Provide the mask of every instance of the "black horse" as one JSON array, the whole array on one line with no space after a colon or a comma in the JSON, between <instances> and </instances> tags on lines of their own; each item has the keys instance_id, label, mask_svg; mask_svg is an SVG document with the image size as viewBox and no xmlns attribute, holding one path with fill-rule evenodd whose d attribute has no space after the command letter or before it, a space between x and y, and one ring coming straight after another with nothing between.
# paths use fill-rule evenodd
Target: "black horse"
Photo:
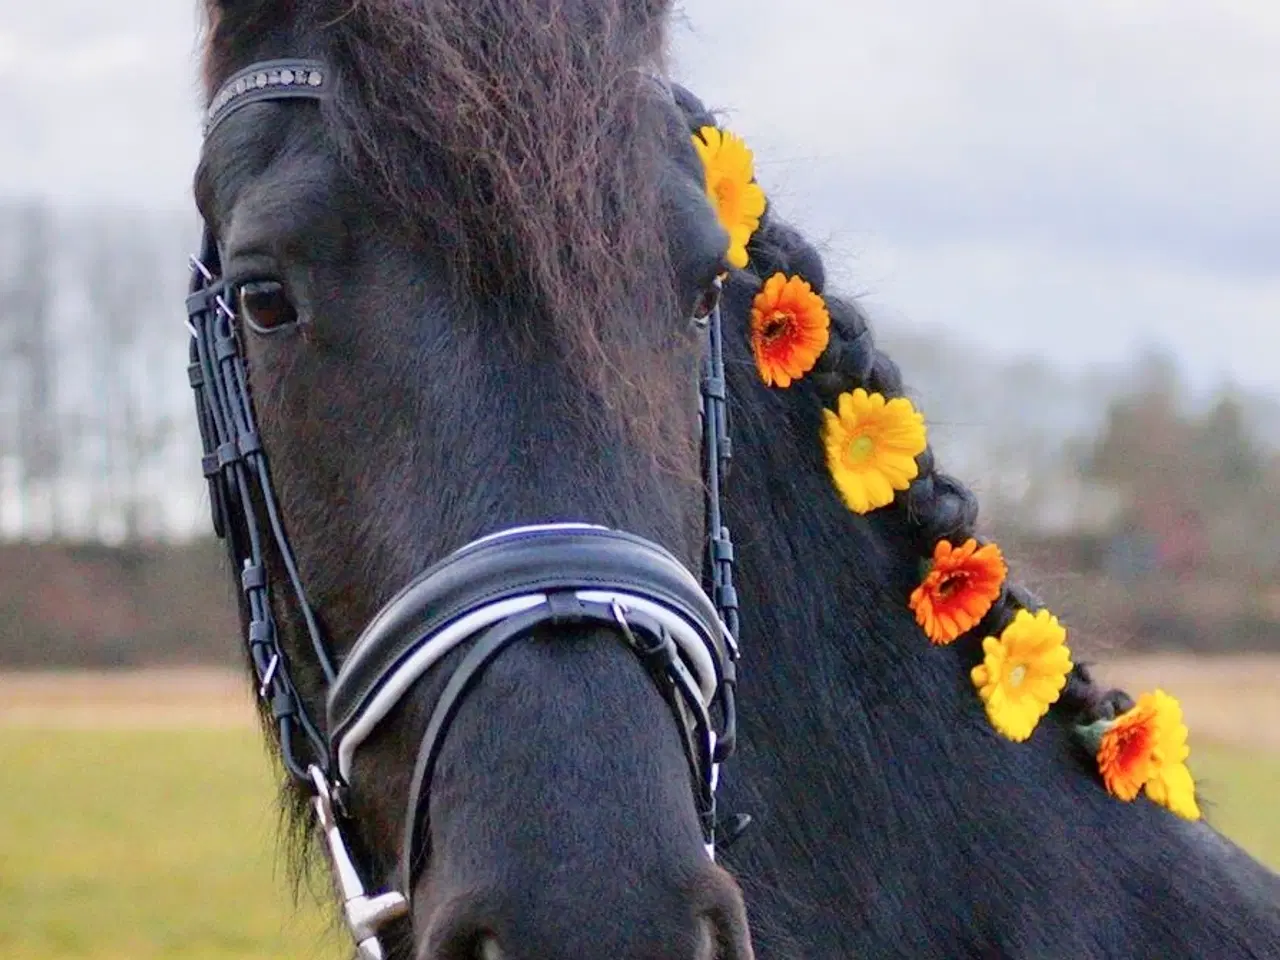
<instances>
[{"instance_id":1,"label":"black horse","mask_svg":"<svg viewBox=\"0 0 1280 960\"><path fill-rule=\"evenodd\" d=\"M957 544L975 533L977 501L958 481L939 472L928 450L919 458L920 474L891 506L859 517L845 508L833 486L820 439L821 411L841 393L860 386L893 397L904 393L900 371L874 344L865 317L853 302L826 291L832 338L812 373L782 391L764 385L749 347L749 307L763 280L780 271L824 288L824 267L818 252L769 208L749 245L750 268L733 273L725 298L726 363L735 448L726 512L737 541L747 658L740 754L726 776L724 802L755 815L755 826L724 856L746 893L757 956L784 958L1210 958L1280 958L1280 879L1202 822L1190 823L1144 799L1125 804L1105 793L1095 762L1072 729L1131 705L1124 693L1095 689L1085 668L1075 667L1060 698L1027 744L996 736L969 679L970 669L982 660L981 638L1000 629L1013 608L1040 606L1025 590L1009 588L981 623L948 647L927 644L907 604L934 543L945 536ZM677 91L693 132L716 120L694 96Z\"/></svg>"},{"instance_id":2,"label":"black horse","mask_svg":"<svg viewBox=\"0 0 1280 960\"><path fill-rule=\"evenodd\" d=\"M696 319L711 312L726 250L684 125L659 77L666 5L637 2L222 0L211 4L205 80L213 111L195 192L210 233L189 307L197 346L193 366L218 526L240 571L242 615L300 834L311 837L308 802L322 815L351 926L365 953L425 957L746 957L752 955L737 887L702 854L711 817L697 696L680 701L681 673L666 623L566 594L603 573L605 587L664 593L716 655L711 686L722 692L730 665L707 611L654 548L597 531L543 529L473 545L421 579L417 572L494 529L563 520L594 521L666 544L685 566L696 566L706 538L694 384L705 342ZM1105 796L1070 727L1117 704L1077 671L1056 710L1024 750L992 736L966 678L980 630L943 651L924 647L904 606L924 545L973 528L973 499L923 457L921 477L893 509L855 519L833 495L816 439L821 404L859 382L893 395L902 383L854 307L833 301L835 339L814 375L783 393L762 387L746 350L744 315L759 277L739 270L729 282L731 384L738 441L730 519L739 525L752 666L743 764L726 775L730 805L756 813L760 825L730 855L748 890L759 948L768 956L1276 956L1276 879L1205 827ZM557 586L556 602L504 615L416 673L403 672L444 633L432 607L446 598L492 610L473 582L509 590L516 551L531 543L529 584ZM753 272L787 269L822 287L821 260L792 230L768 216L750 245ZM369 898L361 884L399 888L412 910L394 894ZM685 97L695 127L708 118Z\"/></svg>"},{"instance_id":3,"label":"black horse","mask_svg":"<svg viewBox=\"0 0 1280 960\"><path fill-rule=\"evenodd\" d=\"M705 194L703 169L661 72L668 8L648 0L209 0L203 72L210 113L194 192L207 229L189 300L194 384L217 529L227 540L240 584L240 606L267 727L287 772L287 807L301 836L312 837L311 804L324 830L348 924L364 957L742 959L752 956L740 890L706 853L715 836L714 781L730 740L734 647L728 591L714 607L693 575L707 550L720 432L706 437L699 399L716 424L715 307L728 241Z\"/></svg>"}]
</instances>

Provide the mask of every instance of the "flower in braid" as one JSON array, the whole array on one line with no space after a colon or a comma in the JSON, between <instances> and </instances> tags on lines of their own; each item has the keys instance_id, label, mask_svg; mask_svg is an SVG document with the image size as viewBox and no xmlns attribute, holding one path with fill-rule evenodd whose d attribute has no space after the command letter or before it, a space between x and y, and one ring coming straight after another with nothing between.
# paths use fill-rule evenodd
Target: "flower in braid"
<instances>
[{"instance_id":1,"label":"flower in braid","mask_svg":"<svg viewBox=\"0 0 1280 960\"><path fill-rule=\"evenodd\" d=\"M862 390L888 399L905 396L902 372L890 357L876 348L868 319L855 303L825 294L825 271L821 255L795 228L777 219L766 197L765 210L747 245L749 258L746 271L757 286L775 275L801 278L816 295L823 297L829 319L829 340L807 376L828 409L852 391ZM928 444L916 458L917 474L887 508L903 511L913 538L912 546L925 566L940 552L939 545L966 544L968 556L990 550L989 563L1000 556L997 547L985 543L975 530L979 511L976 495L957 479L941 471ZM1060 687L1043 707L1073 725L1081 742L1097 754L1100 739L1116 728L1111 740L1137 722L1135 701L1123 690L1103 688L1095 682L1087 665L1066 660L1065 645L1059 640L1059 658L1064 661ZM1037 596L1025 587L1006 581L1001 558L998 577L992 581L991 597L962 626L984 630L987 662L974 668L974 683L986 700L985 682L996 683L990 674L991 652L1005 637L1041 626L1042 632L1065 634ZM673 84L673 95L693 132L715 124L715 117L688 90ZM1168 789L1148 787L1148 795L1185 816L1195 808L1194 799L1168 798ZM1039 715L1019 729L995 723L1011 740L1027 739ZM1156 786L1160 786L1158 765L1147 755L1140 759L1152 769ZM935 642L950 642L956 636L934 637Z\"/></svg>"}]
</instances>

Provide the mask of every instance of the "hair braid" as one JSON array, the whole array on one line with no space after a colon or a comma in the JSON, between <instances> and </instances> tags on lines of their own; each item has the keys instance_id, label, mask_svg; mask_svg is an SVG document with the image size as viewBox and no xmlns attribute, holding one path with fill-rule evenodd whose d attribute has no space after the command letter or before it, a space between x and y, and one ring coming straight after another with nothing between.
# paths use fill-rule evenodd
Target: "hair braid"
<instances>
[{"instance_id":1,"label":"hair braid","mask_svg":"<svg viewBox=\"0 0 1280 960\"><path fill-rule=\"evenodd\" d=\"M825 293L825 270L820 253L796 228L774 217L771 203L766 202L766 210L748 244L749 262L746 272L755 286L777 272L802 277L824 300L831 318L829 344L808 376L826 405L832 406L839 395L860 387L889 398L905 395L903 376L896 362L876 347L867 315L853 302ZM922 558L931 558L935 544L943 538L957 544L971 538L984 542L975 530L980 507L975 494L956 478L939 470L931 446L917 458L918 475L904 494L895 499L893 509L903 509L914 538L913 547ZM1074 664L1065 686L1052 710L1072 723L1086 725L1100 719L1110 719L1133 706L1133 699L1121 689L1102 689L1093 679L1088 664ZM1046 605L1028 588L1007 582L986 617L971 632L1000 633L1020 609L1035 611ZM693 130L716 125L715 116L688 91L673 84L673 94Z\"/></svg>"}]
</instances>

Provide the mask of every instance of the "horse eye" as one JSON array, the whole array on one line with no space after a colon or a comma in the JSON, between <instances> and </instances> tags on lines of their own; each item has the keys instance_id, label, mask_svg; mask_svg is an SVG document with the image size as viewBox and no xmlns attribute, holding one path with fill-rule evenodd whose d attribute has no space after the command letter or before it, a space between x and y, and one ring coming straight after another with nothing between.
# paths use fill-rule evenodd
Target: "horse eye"
<instances>
[{"instance_id":1,"label":"horse eye","mask_svg":"<svg viewBox=\"0 0 1280 960\"><path fill-rule=\"evenodd\" d=\"M714 283L703 289L696 302L692 316L695 323L701 325L705 323L719 303L722 286L721 280L717 279Z\"/></svg>"},{"instance_id":2,"label":"horse eye","mask_svg":"<svg viewBox=\"0 0 1280 960\"><path fill-rule=\"evenodd\" d=\"M283 285L276 281L256 281L242 284L237 291L237 313L250 328L260 333L272 332L297 322L297 313L284 290Z\"/></svg>"}]
</instances>

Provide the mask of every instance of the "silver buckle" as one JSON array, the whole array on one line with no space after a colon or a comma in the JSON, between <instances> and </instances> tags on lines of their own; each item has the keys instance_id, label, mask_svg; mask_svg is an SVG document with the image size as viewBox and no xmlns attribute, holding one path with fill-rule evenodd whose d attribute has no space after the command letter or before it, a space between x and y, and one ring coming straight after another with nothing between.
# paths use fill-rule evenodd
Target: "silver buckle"
<instances>
[{"instance_id":1,"label":"silver buckle","mask_svg":"<svg viewBox=\"0 0 1280 960\"><path fill-rule=\"evenodd\" d=\"M315 789L313 803L319 827L328 847L334 876L340 889L345 923L355 942L360 960L386 960L377 932L389 921L407 914L409 901L403 894L393 891L371 897L367 895L343 838L334 813L332 793L325 775L314 764L307 768Z\"/></svg>"}]
</instances>

